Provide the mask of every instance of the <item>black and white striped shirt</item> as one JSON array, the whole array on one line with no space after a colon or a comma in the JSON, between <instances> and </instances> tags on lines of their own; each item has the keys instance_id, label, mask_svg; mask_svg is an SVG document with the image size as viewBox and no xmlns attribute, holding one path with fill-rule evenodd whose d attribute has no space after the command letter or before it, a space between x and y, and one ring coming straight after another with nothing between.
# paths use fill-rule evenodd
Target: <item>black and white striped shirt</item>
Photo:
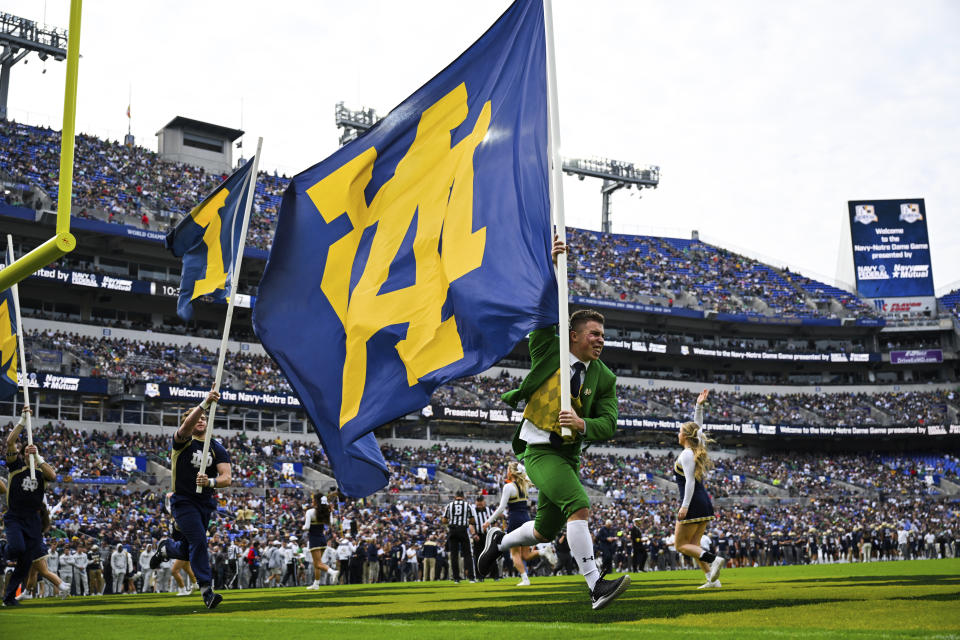
<instances>
[{"instance_id":1,"label":"black and white striped shirt","mask_svg":"<svg viewBox=\"0 0 960 640\"><path fill-rule=\"evenodd\" d=\"M483 523L491 517L496 511L496 507L487 505L481 508L474 507L476 517L475 526L477 527L477 531L480 531Z\"/></svg>"},{"instance_id":2,"label":"black and white striped shirt","mask_svg":"<svg viewBox=\"0 0 960 640\"><path fill-rule=\"evenodd\" d=\"M467 504L463 499L457 499L448 504L445 509L443 517L446 519L449 526L466 527L472 522L476 520L476 511L473 505Z\"/></svg>"}]
</instances>

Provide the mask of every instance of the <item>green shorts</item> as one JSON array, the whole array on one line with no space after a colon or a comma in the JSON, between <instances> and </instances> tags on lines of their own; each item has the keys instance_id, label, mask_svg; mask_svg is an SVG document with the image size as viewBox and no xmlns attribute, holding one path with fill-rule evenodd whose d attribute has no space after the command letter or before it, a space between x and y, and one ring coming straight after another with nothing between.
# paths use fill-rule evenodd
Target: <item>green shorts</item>
<instances>
[{"instance_id":1,"label":"green shorts","mask_svg":"<svg viewBox=\"0 0 960 640\"><path fill-rule=\"evenodd\" d=\"M535 530L542 536L550 540L556 538L572 514L583 508L589 508L590 503L579 477L579 456L571 451L559 451L548 445L528 445L524 453L522 460L528 476L539 492L535 522Z\"/></svg>"}]
</instances>

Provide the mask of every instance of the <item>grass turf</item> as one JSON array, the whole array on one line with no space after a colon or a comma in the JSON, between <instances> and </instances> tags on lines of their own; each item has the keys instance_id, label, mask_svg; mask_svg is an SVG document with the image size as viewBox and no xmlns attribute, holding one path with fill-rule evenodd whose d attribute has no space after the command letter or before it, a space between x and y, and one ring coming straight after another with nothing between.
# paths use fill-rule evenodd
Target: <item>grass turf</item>
<instances>
[{"instance_id":1,"label":"grass turf","mask_svg":"<svg viewBox=\"0 0 960 640\"><path fill-rule=\"evenodd\" d=\"M29 600L19 607L0 609L0 637L34 637L99 640L179 637L183 634L220 640L239 638L315 638L334 633L339 640L426 638L555 638L565 634L583 638L654 638L699 633L714 638L802 637L807 638L960 638L960 559L949 560L731 569L722 572L723 589L697 591L703 573L691 571L632 574L633 584L618 600L599 613L591 610L584 582L579 577L535 578L533 587L517 588L515 579L474 584L446 582L335 586L309 592L302 588L224 591L224 601L214 612L204 609L199 595L183 598L168 594Z\"/></svg>"}]
</instances>

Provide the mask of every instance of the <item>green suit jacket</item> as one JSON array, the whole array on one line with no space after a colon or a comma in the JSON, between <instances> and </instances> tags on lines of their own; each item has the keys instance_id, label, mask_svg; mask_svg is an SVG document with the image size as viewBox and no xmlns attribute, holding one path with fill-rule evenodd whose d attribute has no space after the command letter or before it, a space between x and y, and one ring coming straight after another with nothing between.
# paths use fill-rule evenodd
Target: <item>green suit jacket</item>
<instances>
[{"instance_id":1,"label":"green suit jacket","mask_svg":"<svg viewBox=\"0 0 960 640\"><path fill-rule=\"evenodd\" d=\"M588 366L581 388L580 399L582 404L581 415L585 422L585 432L578 435L575 441L563 447L563 452L574 456L579 455L583 439L592 442L607 440L614 435L617 426L618 406L615 375L601 360L595 360ZM555 326L533 331L528 337L529 349L532 363L531 370L518 388L504 393L501 398L514 409L522 401L528 401L532 395L559 367L560 345ZM520 438L522 423L516 429L512 444L515 455L522 456L527 443Z\"/></svg>"}]
</instances>

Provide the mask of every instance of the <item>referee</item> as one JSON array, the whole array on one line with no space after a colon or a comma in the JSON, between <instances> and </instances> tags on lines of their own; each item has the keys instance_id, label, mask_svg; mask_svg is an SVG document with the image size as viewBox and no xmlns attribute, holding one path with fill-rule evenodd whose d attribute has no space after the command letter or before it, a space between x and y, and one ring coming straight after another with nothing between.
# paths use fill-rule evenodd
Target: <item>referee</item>
<instances>
[{"instance_id":1,"label":"referee","mask_svg":"<svg viewBox=\"0 0 960 640\"><path fill-rule=\"evenodd\" d=\"M448 540L453 580L456 584L460 582L460 554L463 553L464 563L470 582L475 582L469 530L472 529L471 522L475 522L477 517L476 511L472 505L468 505L464 500L463 490L458 490L455 495L455 499L444 508L443 523L449 526Z\"/></svg>"},{"instance_id":2,"label":"referee","mask_svg":"<svg viewBox=\"0 0 960 640\"><path fill-rule=\"evenodd\" d=\"M482 533L482 524L490 518L497 509L486 504L484 495L477 495L476 502L474 508L476 516L475 524L475 534L473 540L473 548L474 558L478 558L482 551L485 543L485 537ZM498 564L494 564L491 576L496 580L500 580ZM479 581L482 582L483 578L479 576Z\"/></svg>"}]
</instances>

